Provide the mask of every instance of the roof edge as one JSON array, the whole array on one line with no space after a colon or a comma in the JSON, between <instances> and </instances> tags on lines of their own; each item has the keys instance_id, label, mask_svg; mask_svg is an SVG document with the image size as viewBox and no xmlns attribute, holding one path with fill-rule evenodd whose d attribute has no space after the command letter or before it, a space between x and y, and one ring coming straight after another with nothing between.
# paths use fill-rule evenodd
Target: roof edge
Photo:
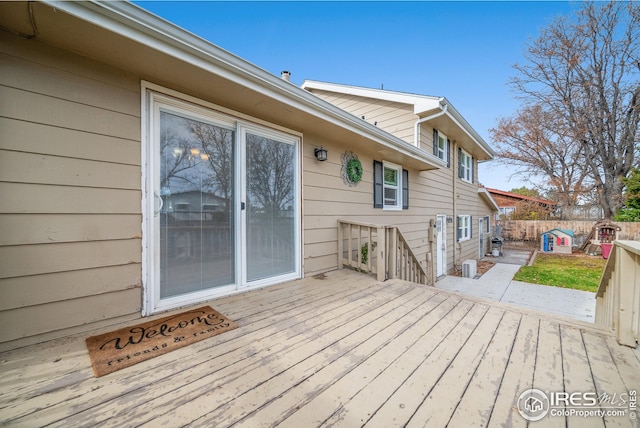
<instances>
[{"instance_id":1,"label":"roof edge","mask_svg":"<svg viewBox=\"0 0 640 428\"><path fill-rule=\"evenodd\" d=\"M491 195L487 190L487 189L483 187L479 187L478 189L478 193L494 208L494 211L499 211L499 207Z\"/></svg>"},{"instance_id":2,"label":"roof edge","mask_svg":"<svg viewBox=\"0 0 640 428\"><path fill-rule=\"evenodd\" d=\"M496 153L489 145L466 120L446 97L441 97L421 95L387 90L362 87L351 85L340 84L311 80L306 80L302 83L301 88L306 90L311 89L323 90L345 94L371 98L411 105L413 105L414 113L418 116L448 106L447 110L445 114L477 144L491 159L495 157Z\"/></svg>"},{"instance_id":3,"label":"roof edge","mask_svg":"<svg viewBox=\"0 0 640 428\"><path fill-rule=\"evenodd\" d=\"M55 0L42 0L42 3L123 36L154 49L158 49L176 58L221 76L251 89L263 92L266 96L341 127L378 143L405 156L410 156L432 169L437 169L444 166L439 159L391 134L362 120L301 88L194 34L130 2L92 0L79 2L74 2Z\"/></svg>"}]
</instances>

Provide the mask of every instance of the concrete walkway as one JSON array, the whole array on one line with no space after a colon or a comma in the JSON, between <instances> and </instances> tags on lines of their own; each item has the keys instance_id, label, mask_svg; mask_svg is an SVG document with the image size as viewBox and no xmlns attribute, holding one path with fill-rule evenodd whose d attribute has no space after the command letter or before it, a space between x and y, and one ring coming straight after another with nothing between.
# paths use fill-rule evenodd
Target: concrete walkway
<instances>
[{"instance_id":1,"label":"concrete walkway","mask_svg":"<svg viewBox=\"0 0 640 428\"><path fill-rule=\"evenodd\" d=\"M489 299L515 305L534 310L563 316L588 322L594 322L596 301L595 293L571 289L527 283L513 280L515 273L519 270L520 266L526 264L528 257L505 250L505 260L512 263L502 263L502 257L492 259L497 264L478 279L464 278L453 276L445 276L435 283L436 288L459 292L467 295Z\"/></svg>"}]
</instances>

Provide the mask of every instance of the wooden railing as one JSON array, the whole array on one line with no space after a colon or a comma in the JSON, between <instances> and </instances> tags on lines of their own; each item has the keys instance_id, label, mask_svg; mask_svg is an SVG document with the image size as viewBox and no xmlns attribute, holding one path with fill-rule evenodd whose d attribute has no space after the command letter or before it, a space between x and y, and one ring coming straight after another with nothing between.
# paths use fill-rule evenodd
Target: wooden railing
<instances>
[{"instance_id":1,"label":"wooden railing","mask_svg":"<svg viewBox=\"0 0 640 428\"><path fill-rule=\"evenodd\" d=\"M596 296L596 312L595 323L613 329L616 334L618 343L633 347L640 341L640 241L614 241L612 250L606 265Z\"/></svg>"},{"instance_id":2,"label":"wooden railing","mask_svg":"<svg viewBox=\"0 0 640 428\"><path fill-rule=\"evenodd\" d=\"M390 227L386 229L387 231L387 236L388 254L387 269L390 278L400 278L409 281L424 284L430 284L431 282L427 274L426 270L415 255L402 234L397 227Z\"/></svg>"},{"instance_id":3,"label":"wooden railing","mask_svg":"<svg viewBox=\"0 0 640 428\"><path fill-rule=\"evenodd\" d=\"M338 268L341 269L346 266L365 272L375 274L380 282L392 278L397 278L423 284L430 284L431 280L424 267L415 255L402 234L397 227L342 220L338 220Z\"/></svg>"}]
</instances>

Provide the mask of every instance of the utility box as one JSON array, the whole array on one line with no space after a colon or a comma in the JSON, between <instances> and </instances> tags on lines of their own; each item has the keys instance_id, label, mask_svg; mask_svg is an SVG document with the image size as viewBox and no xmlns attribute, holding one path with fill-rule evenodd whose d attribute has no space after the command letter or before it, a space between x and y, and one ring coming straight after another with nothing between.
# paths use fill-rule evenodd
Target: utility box
<instances>
[{"instance_id":1,"label":"utility box","mask_svg":"<svg viewBox=\"0 0 640 428\"><path fill-rule=\"evenodd\" d=\"M477 272L477 261L475 260L468 260L462 263L462 276L468 278L473 278L476 276Z\"/></svg>"}]
</instances>

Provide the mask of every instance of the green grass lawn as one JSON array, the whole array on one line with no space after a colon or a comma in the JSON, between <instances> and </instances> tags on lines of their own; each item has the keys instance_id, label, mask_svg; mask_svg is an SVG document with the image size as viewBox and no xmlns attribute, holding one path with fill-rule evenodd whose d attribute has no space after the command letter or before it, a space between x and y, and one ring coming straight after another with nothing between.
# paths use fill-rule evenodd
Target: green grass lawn
<instances>
[{"instance_id":1,"label":"green grass lawn","mask_svg":"<svg viewBox=\"0 0 640 428\"><path fill-rule=\"evenodd\" d=\"M532 266L524 266L514 275L514 280L560 287L596 292L598 288L600 279L606 263L606 260L600 257L592 257L581 255L577 256L561 255L538 254Z\"/></svg>"}]
</instances>

